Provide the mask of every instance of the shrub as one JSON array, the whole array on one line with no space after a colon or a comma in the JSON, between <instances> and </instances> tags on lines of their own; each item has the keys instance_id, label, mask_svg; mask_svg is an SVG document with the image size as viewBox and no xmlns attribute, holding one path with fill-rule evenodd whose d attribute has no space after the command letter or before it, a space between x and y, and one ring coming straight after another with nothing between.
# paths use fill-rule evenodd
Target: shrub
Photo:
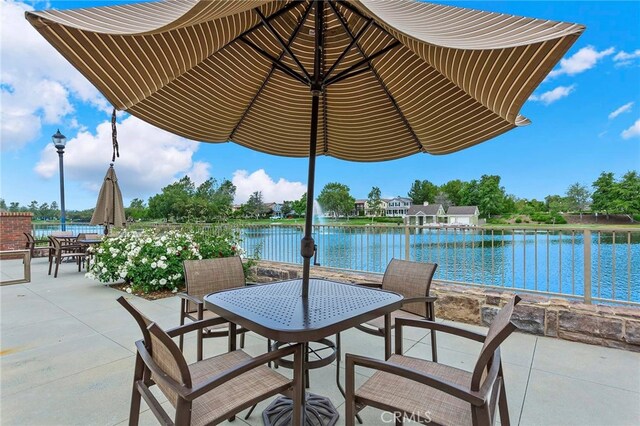
<instances>
[{"instance_id":1,"label":"shrub","mask_svg":"<svg viewBox=\"0 0 640 426\"><path fill-rule=\"evenodd\" d=\"M515 223L519 223L518 224L522 223L522 219L519 217L515 219Z\"/></svg>"},{"instance_id":2,"label":"shrub","mask_svg":"<svg viewBox=\"0 0 640 426\"><path fill-rule=\"evenodd\" d=\"M142 231L124 231L115 237L107 237L99 246L91 248L95 258L86 276L104 283L124 280L135 291L147 292L162 290L175 290L184 284L183 261L187 260L226 257L243 254L238 244L240 240L229 232L213 235L200 231L159 231L147 229ZM245 273L249 272L247 266Z\"/></svg>"}]
</instances>

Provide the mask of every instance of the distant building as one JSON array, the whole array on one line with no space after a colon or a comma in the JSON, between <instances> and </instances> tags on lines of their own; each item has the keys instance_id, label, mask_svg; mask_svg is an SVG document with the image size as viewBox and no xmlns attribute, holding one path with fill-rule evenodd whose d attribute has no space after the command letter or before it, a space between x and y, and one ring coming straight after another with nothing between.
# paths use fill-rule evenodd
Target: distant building
<instances>
[{"instance_id":1,"label":"distant building","mask_svg":"<svg viewBox=\"0 0 640 426\"><path fill-rule=\"evenodd\" d=\"M267 215L273 219L278 219L283 217L282 213L282 209L283 205L282 203L271 202L273 203L266 203L265 205L267 213Z\"/></svg>"},{"instance_id":2,"label":"distant building","mask_svg":"<svg viewBox=\"0 0 640 426\"><path fill-rule=\"evenodd\" d=\"M405 218L405 224L420 226L441 223L446 220L444 207L440 204L429 204L426 202L422 205L413 205L409 208Z\"/></svg>"},{"instance_id":3,"label":"distant building","mask_svg":"<svg viewBox=\"0 0 640 426\"><path fill-rule=\"evenodd\" d=\"M359 216L362 214L359 212L363 212L362 215L365 215L366 209L367 211L368 200L364 199L356 199L355 202L354 214L355 216Z\"/></svg>"},{"instance_id":4,"label":"distant building","mask_svg":"<svg viewBox=\"0 0 640 426\"><path fill-rule=\"evenodd\" d=\"M391 199L387 200L386 212L386 216L391 217L405 217L408 211L412 204L412 200L410 198L400 197L396 197Z\"/></svg>"},{"instance_id":5,"label":"distant building","mask_svg":"<svg viewBox=\"0 0 640 426\"><path fill-rule=\"evenodd\" d=\"M448 224L457 225L466 225L477 226L479 217L479 210L477 206L450 206L446 214Z\"/></svg>"}]
</instances>

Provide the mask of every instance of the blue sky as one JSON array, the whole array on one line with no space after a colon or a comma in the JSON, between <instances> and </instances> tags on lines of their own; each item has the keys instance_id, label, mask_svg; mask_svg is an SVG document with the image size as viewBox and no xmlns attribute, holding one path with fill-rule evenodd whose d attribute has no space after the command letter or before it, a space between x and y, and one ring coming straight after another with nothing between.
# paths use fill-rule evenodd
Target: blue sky
<instances>
[{"instance_id":1,"label":"blue sky","mask_svg":"<svg viewBox=\"0 0 640 426\"><path fill-rule=\"evenodd\" d=\"M587 29L554 71L539 87L520 112L534 123L466 150L446 156L419 155L381 163L355 163L323 157L317 160L316 195L327 182L337 181L347 184L356 198L365 198L373 185L380 187L384 196L405 195L414 179L427 179L439 185L453 179L471 180L486 174L500 175L507 192L520 197L541 199L548 194L562 194L574 182L590 185L602 171L614 172L618 177L630 170L640 170L640 2L534 2L530 1L490 2L441 2L440 3L505 13L585 24ZM21 2L1 0L1 9L0 72L1 110L0 197L26 205L32 200L51 202L59 199L57 155L51 144L51 136L58 128L69 140L65 161L66 209L82 209L92 207L111 158L109 105L91 85L78 74L24 21L23 12L28 9L86 7L113 3L108 1L81 1ZM188 141L151 127L122 113L118 118L121 156L116 165L126 204L134 197L146 199L171 182L188 173L197 183L209 177L234 180L238 188L237 202L243 202L254 190L262 190L266 200L280 201L300 196L306 185L308 160L282 158L255 152L231 143L210 144Z\"/></svg>"}]
</instances>

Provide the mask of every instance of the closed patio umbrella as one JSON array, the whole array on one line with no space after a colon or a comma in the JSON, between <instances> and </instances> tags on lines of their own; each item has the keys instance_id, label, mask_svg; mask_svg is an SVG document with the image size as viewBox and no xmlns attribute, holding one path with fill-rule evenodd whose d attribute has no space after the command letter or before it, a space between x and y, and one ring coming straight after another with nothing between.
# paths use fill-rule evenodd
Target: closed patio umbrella
<instances>
[{"instance_id":1,"label":"closed patio umbrella","mask_svg":"<svg viewBox=\"0 0 640 426\"><path fill-rule=\"evenodd\" d=\"M108 232L109 225L118 227L122 227L126 225L126 219L122 197L117 178L113 165L112 163L108 170L101 188L99 194L95 209L90 222L91 225L103 225L105 228L105 236Z\"/></svg>"},{"instance_id":2,"label":"closed patio umbrella","mask_svg":"<svg viewBox=\"0 0 640 426\"><path fill-rule=\"evenodd\" d=\"M383 161L419 153L446 154L469 147L530 122L518 113L524 102L584 30L584 26L411 1L360 0L348 1L212 1L182 0L59 11L27 12L29 22L105 95L114 106L163 129L191 139L208 142L233 142L259 151L291 157L309 157L309 169L305 234L302 241L303 273L303 296L307 296L310 262L314 246L311 233L316 155L326 155L353 161Z\"/></svg>"}]
</instances>

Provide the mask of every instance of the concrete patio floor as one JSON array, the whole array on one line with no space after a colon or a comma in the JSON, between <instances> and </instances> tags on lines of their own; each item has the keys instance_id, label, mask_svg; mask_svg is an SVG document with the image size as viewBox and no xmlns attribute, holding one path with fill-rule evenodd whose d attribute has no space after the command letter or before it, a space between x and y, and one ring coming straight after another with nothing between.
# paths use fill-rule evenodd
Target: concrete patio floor
<instances>
[{"instance_id":1,"label":"concrete patio floor","mask_svg":"<svg viewBox=\"0 0 640 426\"><path fill-rule=\"evenodd\" d=\"M0 421L1 425L127 425L134 361L134 342L141 337L137 325L115 299L124 293L85 278L72 264L62 264L57 280L47 274L47 260L38 258L32 261L32 283L0 287L1 310L0 389L1 402ZM511 423L523 425L640 425L640 354L525 334L514 333L502 347ZM480 344L438 333L438 349L441 362L468 370L472 370ZM177 326L179 301L176 297L153 301L126 294L129 301L164 328ZM383 340L354 330L343 333L343 351L383 358ZM342 415L344 400L335 385L335 365L311 372L311 391L331 398ZM430 338L426 333L412 330L405 333L405 354L430 359ZM2 261L0 271L3 280L22 276L21 261ZM251 332L247 337L245 350L254 355L266 351L266 340ZM365 425L385 425L381 411L368 408L361 412ZM211 356L226 350L226 338L206 340L205 356ZM239 416L232 425L262 425L261 412L269 402L262 402L248 421ZM186 355L189 362L195 361L195 341L193 336L186 340ZM142 424L158 424L143 402ZM357 383L363 383L370 371L359 371ZM458 324L476 330L485 330L481 327Z\"/></svg>"}]
</instances>

